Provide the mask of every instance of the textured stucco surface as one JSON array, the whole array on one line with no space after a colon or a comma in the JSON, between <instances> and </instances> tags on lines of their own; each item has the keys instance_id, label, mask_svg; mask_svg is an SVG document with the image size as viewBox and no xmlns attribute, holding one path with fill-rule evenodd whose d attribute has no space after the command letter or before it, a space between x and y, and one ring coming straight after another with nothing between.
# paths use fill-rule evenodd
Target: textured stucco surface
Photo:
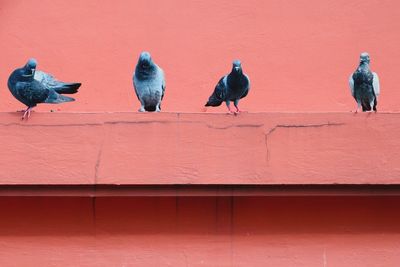
<instances>
[{"instance_id":1,"label":"textured stucco surface","mask_svg":"<svg viewBox=\"0 0 400 267\"><path fill-rule=\"evenodd\" d=\"M28 122L20 122L18 113L0 113L0 139L2 167L0 173L0 184L335 184L398 184L400 172L399 114L305 113L273 113L243 114L236 116L225 114L189 114L171 113L149 114L127 113L35 113Z\"/></svg>"},{"instance_id":2,"label":"textured stucco surface","mask_svg":"<svg viewBox=\"0 0 400 267\"><path fill-rule=\"evenodd\" d=\"M400 266L400 232L399 197L295 196L266 197L232 196L217 197L218 190L209 197L159 197L155 191L144 192L145 197L115 197L116 191L108 197L81 197L79 193L70 192L72 197L62 197L64 187L56 185L138 184L399 184L400 172L399 113L357 114L347 113L355 107L346 83L349 75L357 66L359 52L370 52L373 70L380 74L382 91L378 111L399 112L398 76L400 51L400 2L395 0L292 0L219 0L215 1L169 0L68 0L0 0L0 185L54 185L51 197L24 197L27 191L9 191L15 197L0 197L0 266L261 266ZM83 83L76 102L55 106L47 105L39 106L28 122L21 122L17 112L23 106L10 95L6 85L8 76L13 69L24 64L29 57L37 58L39 67L66 81L78 81ZM242 59L244 71L250 76L252 87L248 97L241 102L241 107L251 113L235 117L224 114L199 114L219 78L230 70L234 58ZM132 73L141 50L148 50L166 73L167 89L162 114L137 114L138 102L132 88ZM45 187L29 187L35 196L46 195ZM181 190L167 195L190 196L194 192ZM207 113L224 112L225 107L207 109ZM10 187L1 187L3 195Z\"/></svg>"}]
</instances>

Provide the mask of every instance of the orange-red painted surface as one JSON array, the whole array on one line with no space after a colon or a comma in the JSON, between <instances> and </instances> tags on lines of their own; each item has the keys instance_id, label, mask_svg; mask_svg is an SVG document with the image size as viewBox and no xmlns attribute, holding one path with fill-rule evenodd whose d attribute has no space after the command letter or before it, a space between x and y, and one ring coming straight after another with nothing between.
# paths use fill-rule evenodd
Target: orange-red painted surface
<instances>
[{"instance_id":1,"label":"orange-red painted surface","mask_svg":"<svg viewBox=\"0 0 400 267\"><path fill-rule=\"evenodd\" d=\"M147 197L114 197L120 191L102 192L113 197L79 197L82 192L70 192L57 185L212 184L389 184L399 184L400 170L399 113L357 114L347 113L356 106L347 86L348 75L357 67L359 53L369 51L373 68L380 76L382 91L378 111L395 112L399 110L400 4L394 0L305 0L293 1L271 0L219 0L215 1L161 0L128 1L0 0L0 185L56 185L47 194L45 187L28 187L27 191L9 190L13 197L0 197L0 266L324 266L400 266L400 221L398 196L345 196L303 197L283 193L277 197L250 197L244 190L242 196L229 196L229 189L220 198L218 192L206 191L191 197L159 197L156 191L144 191ZM7 79L12 70L23 65L32 56L38 60L38 67L63 80L83 83L75 102L56 106L40 105L27 123L14 111L24 107L7 90ZM144 50L150 51L154 59L165 71L167 87L161 114L133 114L140 107L132 87L132 75L139 53ZM199 114L220 77L230 71L232 59L241 58L245 73L250 76L252 86L248 97L241 101L241 108L251 112L235 116L208 113L225 112L225 107L209 108L206 113ZM34 189L43 190L43 195L60 193L59 197L24 197ZM193 192L181 188L175 195L190 196Z\"/></svg>"},{"instance_id":2,"label":"orange-red painted surface","mask_svg":"<svg viewBox=\"0 0 400 267\"><path fill-rule=\"evenodd\" d=\"M400 114L379 114L325 113L302 114L274 113L242 114L238 116L223 114L194 114L172 113L147 114L129 113L80 113L72 114L35 112L28 122L21 122L17 113L0 113L0 141L2 165L0 173L0 184L337 184L398 184L400 175L400 129L398 125Z\"/></svg>"},{"instance_id":3,"label":"orange-red painted surface","mask_svg":"<svg viewBox=\"0 0 400 267\"><path fill-rule=\"evenodd\" d=\"M248 266L256 267L275 266L353 266L357 267L374 266L396 267L400 261L400 216L398 210L400 203L399 197L292 197L287 198L271 197L230 197L136 198L5 198L0 199L0 266L144 266L148 267L165 266Z\"/></svg>"},{"instance_id":4,"label":"orange-red painted surface","mask_svg":"<svg viewBox=\"0 0 400 267\"><path fill-rule=\"evenodd\" d=\"M39 110L59 109L63 111L135 111L140 107L132 87L132 75L139 53L144 50L150 51L158 64L166 71L167 87L163 111L199 112L221 76L230 71L232 59L242 59L244 71L250 76L252 88L247 98L242 101L242 108L251 111L348 111L356 107L347 86L349 74L357 67L360 52L368 51L371 56L373 69L380 75L382 92L378 109L385 111L398 111L400 94L398 89L399 79L400 38L398 32L400 25L400 3L395 0L337 0L333 1L309 0L288 1L274 0L220 0L216 1L158 0L109 0L105 1L89 0L84 1L48 0L39 1L0 0L0 111L15 111L23 106L10 96L6 86L7 78L13 69L24 64L29 57L36 57L39 63L38 67L55 75L62 80L83 82L76 102L57 106L42 106ZM224 107L209 111L226 111Z\"/></svg>"}]
</instances>

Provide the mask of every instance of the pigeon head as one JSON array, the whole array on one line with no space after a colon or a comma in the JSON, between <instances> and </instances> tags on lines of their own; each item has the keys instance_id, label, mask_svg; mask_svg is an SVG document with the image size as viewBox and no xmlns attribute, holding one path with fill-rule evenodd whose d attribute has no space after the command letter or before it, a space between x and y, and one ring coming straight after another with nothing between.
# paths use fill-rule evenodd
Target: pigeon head
<instances>
[{"instance_id":1,"label":"pigeon head","mask_svg":"<svg viewBox=\"0 0 400 267\"><path fill-rule=\"evenodd\" d=\"M23 74L21 74L25 77L29 77L34 75L37 66L37 62L34 58L30 58L26 64L23 69Z\"/></svg>"},{"instance_id":2,"label":"pigeon head","mask_svg":"<svg viewBox=\"0 0 400 267\"><path fill-rule=\"evenodd\" d=\"M145 51L140 54L138 65L142 68L145 69L149 69L152 65L153 64L151 56L149 52L148 52Z\"/></svg>"},{"instance_id":3,"label":"pigeon head","mask_svg":"<svg viewBox=\"0 0 400 267\"><path fill-rule=\"evenodd\" d=\"M368 53L366 52L364 52L360 54L360 64L366 63L369 64L370 62L370 57Z\"/></svg>"},{"instance_id":4,"label":"pigeon head","mask_svg":"<svg viewBox=\"0 0 400 267\"><path fill-rule=\"evenodd\" d=\"M36 59L32 58L30 58L26 64L26 66L32 69L35 69L37 65L37 63Z\"/></svg>"},{"instance_id":5,"label":"pigeon head","mask_svg":"<svg viewBox=\"0 0 400 267\"><path fill-rule=\"evenodd\" d=\"M234 60L233 63L232 72L237 73L242 73L242 69L240 60Z\"/></svg>"}]
</instances>

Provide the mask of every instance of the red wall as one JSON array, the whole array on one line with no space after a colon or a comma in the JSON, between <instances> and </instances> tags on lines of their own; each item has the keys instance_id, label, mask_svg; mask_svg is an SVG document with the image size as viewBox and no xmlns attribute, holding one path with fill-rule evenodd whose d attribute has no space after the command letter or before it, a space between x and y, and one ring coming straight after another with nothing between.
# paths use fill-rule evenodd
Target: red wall
<instances>
[{"instance_id":1,"label":"red wall","mask_svg":"<svg viewBox=\"0 0 400 267\"><path fill-rule=\"evenodd\" d=\"M0 266L195 266L386 266L397 266L400 261L400 216L397 211L400 204L400 197L217 197L193 197L111 198L25 197L1 197L0 202L1 217L0 224Z\"/></svg>"},{"instance_id":2,"label":"red wall","mask_svg":"<svg viewBox=\"0 0 400 267\"><path fill-rule=\"evenodd\" d=\"M256 183L380 183L398 184L396 114L360 115L325 113L331 111L347 112L355 107L346 80L356 67L360 51L370 51L373 69L379 73L383 87L378 110L397 111L400 94L397 87L400 52L400 2L393 0L324 0L242 0L195 1L179 0L108 1L82 0L0 0L0 112L13 112L23 106L9 94L6 84L11 71L33 57L38 59L39 67L66 81L79 81L83 83L76 102L56 106L44 105L37 110L47 112L51 109L75 112L108 111L136 111L139 107L132 85L132 75L139 53L147 49L166 73L167 89L163 111L200 112L219 78L230 70L232 59L240 58L252 84L251 93L242 103L242 108L251 112L269 111L276 112L323 112L318 114L245 114L238 117L171 114L34 114L29 122L20 123L18 113L1 114L0 162L8 168L0 167L0 177L3 184L116 183L149 182L146 176L136 175L138 161L155 181L171 183L171 176L181 183L210 183L212 168L224 165L220 172L221 183L231 176L241 183L250 177ZM342 197L162 197L134 198L0 197L0 266L342 266L400 266L400 232L399 197ZM199 158L203 160L201 178L189 179L195 170L188 167ZM164 137L168 144L159 149L149 139L135 146L142 134L155 139L161 147ZM165 177L154 171L154 162L163 162ZM232 174L231 165L251 172ZM247 149L226 151L241 144L252 144ZM187 125L182 122L197 119L200 124ZM379 167L364 175L365 166ZM150 160L140 158L142 151L149 153ZM224 155L233 155L234 161L225 160ZM226 140L224 148L214 140ZM208 112L226 111L221 106ZM224 139L225 134L242 140ZM243 156L251 163L240 164ZM149 123L138 126L137 121ZM173 151L181 151L178 158ZM252 139L250 132L258 137Z\"/></svg>"},{"instance_id":3,"label":"red wall","mask_svg":"<svg viewBox=\"0 0 400 267\"><path fill-rule=\"evenodd\" d=\"M49 71L61 79L82 81L83 85L77 102L56 106L63 111L137 111L139 104L133 91L131 77L139 53L143 50L151 51L156 62L165 69L167 80L167 89L163 111L182 111L199 112L220 77L230 70L233 58L240 58L252 82L252 91L242 104L243 108L252 111L348 111L354 108L354 101L349 93L347 81L349 75L357 66L359 53L363 51L371 52L372 68L381 75L382 93L379 109L383 111L397 111L399 95L397 88L400 51L400 40L398 32L400 25L400 3L395 0L337 0L333 1L309 0L290 1L272 0L234 0L200 1L174 0L102 1L92 0L80 1L46 0L40 1L0 0L0 85L0 111L13 111L21 108L21 104L11 97L6 87L7 77L13 69L24 64L29 57L37 57L40 68ZM46 106L40 110L47 111L56 107ZM211 110L226 111L222 108Z\"/></svg>"}]
</instances>

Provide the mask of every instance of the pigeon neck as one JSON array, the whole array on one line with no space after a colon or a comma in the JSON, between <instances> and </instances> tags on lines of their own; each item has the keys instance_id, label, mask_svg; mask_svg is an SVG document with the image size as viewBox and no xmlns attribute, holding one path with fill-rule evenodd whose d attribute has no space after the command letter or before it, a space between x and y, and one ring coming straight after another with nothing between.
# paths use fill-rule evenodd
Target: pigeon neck
<instances>
[{"instance_id":1,"label":"pigeon neck","mask_svg":"<svg viewBox=\"0 0 400 267\"><path fill-rule=\"evenodd\" d=\"M139 66L138 65L137 72L136 70L138 79L146 79L153 76L155 72L154 70L155 70L154 66L150 66L147 68L143 68Z\"/></svg>"},{"instance_id":2,"label":"pigeon neck","mask_svg":"<svg viewBox=\"0 0 400 267\"><path fill-rule=\"evenodd\" d=\"M369 64L368 62L361 62L359 66L359 69L366 71L370 69Z\"/></svg>"},{"instance_id":3,"label":"pigeon neck","mask_svg":"<svg viewBox=\"0 0 400 267\"><path fill-rule=\"evenodd\" d=\"M231 77L240 78L242 76L242 72L240 71L241 72L233 70L232 70L230 74L228 75Z\"/></svg>"},{"instance_id":4,"label":"pigeon neck","mask_svg":"<svg viewBox=\"0 0 400 267\"><path fill-rule=\"evenodd\" d=\"M26 67L25 67L21 69L20 70L20 79L23 81L31 81L35 78L34 77L35 70L32 70Z\"/></svg>"}]
</instances>

